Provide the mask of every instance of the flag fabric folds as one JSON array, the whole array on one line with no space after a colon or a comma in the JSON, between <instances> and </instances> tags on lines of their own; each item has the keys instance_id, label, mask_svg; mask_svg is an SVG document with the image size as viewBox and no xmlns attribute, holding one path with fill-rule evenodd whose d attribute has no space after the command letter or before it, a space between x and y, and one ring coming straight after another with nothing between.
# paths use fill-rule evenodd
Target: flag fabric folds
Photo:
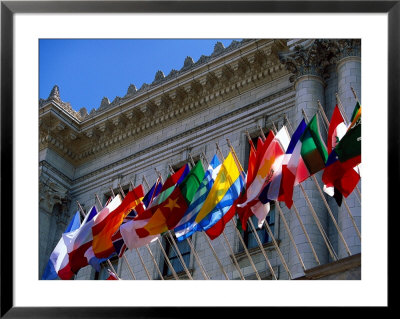
<instances>
[{"instance_id":1,"label":"flag fabric folds","mask_svg":"<svg viewBox=\"0 0 400 319\"><path fill-rule=\"evenodd\" d=\"M297 170L299 166L305 169L305 165L300 155L301 147L300 137L302 136L307 126L304 119L303 119L298 126L293 134L290 142L287 149L286 154L287 155L283 164L282 171L281 190L282 188L281 194L279 200L285 201L287 207L291 208L293 201L293 188L296 183Z\"/></svg>"},{"instance_id":2,"label":"flag fabric folds","mask_svg":"<svg viewBox=\"0 0 400 319\"><path fill-rule=\"evenodd\" d=\"M224 217L240 194L244 186L244 179L241 175L241 172L237 165L231 151L222 164L214 183L208 195L195 220L198 225L198 229L201 230L206 231L215 225L220 220Z\"/></svg>"},{"instance_id":3,"label":"flag fabric folds","mask_svg":"<svg viewBox=\"0 0 400 319\"><path fill-rule=\"evenodd\" d=\"M61 236L60 240L51 254L41 279L44 280L52 280L58 277L64 280L71 279L74 274L71 270L69 264L69 257L67 251L67 247L64 241L64 237ZM76 212L72 219L66 228L64 234L76 231L80 226L80 219L79 212Z\"/></svg>"},{"instance_id":4,"label":"flag fabric folds","mask_svg":"<svg viewBox=\"0 0 400 319\"><path fill-rule=\"evenodd\" d=\"M186 177L189 172L188 164L185 164L182 168L172 175L168 177L162 188L162 191L155 201L154 200L155 205L150 205L151 216L148 222L144 227L136 229L136 232L141 239L150 235L157 235L174 227L187 208L187 204L185 199L182 194L178 184L174 184L175 181L182 183L187 180ZM164 187L169 184L168 188Z\"/></svg>"},{"instance_id":5,"label":"flag fabric folds","mask_svg":"<svg viewBox=\"0 0 400 319\"><path fill-rule=\"evenodd\" d=\"M125 197L122 202L117 208L112 211L100 222L95 224L92 228L93 240L92 245L95 256L99 258L105 258L114 252L115 252L111 237L118 229L124 219L129 213L133 209L141 202L144 196L142 185L139 186L130 191Z\"/></svg>"},{"instance_id":6,"label":"flag fabric folds","mask_svg":"<svg viewBox=\"0 0 400 319\"><path fill-rule=\"evenodd\" d=\"M255 166L250 171L251 173L246 175L246 190L242 194L238 200L236 205L237 209L236 211L238 215L239 219L241 223L238 223L238 227L243 230L247 230L247 222L250 217L254 214L251 205L256 205L258 202L258 198L246 204L247 198L247 190L254 180L256 174L258 170L264 154L275 137L271 130L266 137L265 141L259 136L257 143L256 155L256 159L254 163L249 161L249 169L252 164ZM254 145L252 145L251 152L253 151Z\"/></svg>"},{"instance_id":7,"label":"flag fabric folds","mask_svg":"<svg viewBox=\"0 0 400 319\"><path fill-rule=\"evenodd\" d=\"M325 185L324 190L332 196L332 188L337 189L343 196L347 197L354 189L358 183L360 178L358 171L355 167L361 162L361 106L357 103L353 112L350 125L345 134L343 135L330 153L326 163L326 167L323 173L322 179Z\"/></svg>"},{"instance_id":8,"label":"flag fabric folds","mask_svg":"<svg viewBox=\"0 0 400 319\"><path fill-rule=\"evenodd\" d=\"M352 115L351 122L346 133L343 137L339 142L335 148L335 152L336 152L339 160L342 164L345 169L349 168L353 168L357 165L361 163L361 106L357 103L354 110Z\"/></svg>"},{"instance_id":9,"label":"flag fabric folds","mask_svg":"<svg viewBox=\"0 0 400 319\"><path fill-rule=\"evenodd\" d=\"M160 235L149 236L142 238L140 238L135 230L141 228L147 224L152 215L152 211L148 209L145 210L140 212L135 216L133 220L127 222L121 225L119 230L124 243L129 249L133 249L141 247L150 243L158 239ZM156 182L145 196L142 202L143 202L145 208L149 207L161 191L163 185L158 178Z\"/></svg>"},{"instance_id":10,"label":"flag fabric folds","mask_svg":"<svg viewBox=\"0 0 400 319\"><path fill-rule=\"evenodd\" d=\"M315 114L309 123L300 140L302 144L301 147L301 156L303 160L308 171L308 175L307 177L312 175L325 168L325 164L328 156L326 147L320 134L317 114ZM302 177L299 180L300 183L306 179Z\"/></svg>"},{"instance_id":11,"label":"flag fabric folds","mask_svg":"<svg viewBox=\"0 0 400 319\"><path fill-rule=\"evenodd\" d=\"M121 201L121 197L119 194L111 200L102 210L84 225L83 225L75 239L71 248L69 255L71 262L71 268L74 273L76 273L83 267L87 266L89 262L85 254L92 246L93 235L92 234L92 228L95 223L102 220L113 210L120 205ZM89 256L93 256L90 253Z\"/></svg>"},{"instance_id":12,"label":"flag fabric folds","mask_svg":"<svg viewBox=\"0 0 400 319\"><path fill-rule=\"evenodd\" d=\"M73 273L77 273L81 268L88 265L86 257L84 255L85 251L91 246L91 242L85 245L79 250L80 240L84 234L90 231L92 226L93 220L97 214L97 210L95 206L93 206L86 215L80 227L76 232L68 233L63 234L64 240L67 246L67 250L69 257L70 268Z\"/></svg>"},{"instance_id":13,"label":"flag fabric folds","mask_svg":"<svg viewBox=\"0 0 400 319\"><path fill-rule=\"evenodd\" d=\"M214 155L204 175L203 179L194 196L187 210L182 218L178 224L174 229L175 235L178 241L182 241L192 235L197 229L197 223L194 222L210 190L214 183L216 177L221 167L221 163L216 155Z\"/></svg>"}]
</instances>

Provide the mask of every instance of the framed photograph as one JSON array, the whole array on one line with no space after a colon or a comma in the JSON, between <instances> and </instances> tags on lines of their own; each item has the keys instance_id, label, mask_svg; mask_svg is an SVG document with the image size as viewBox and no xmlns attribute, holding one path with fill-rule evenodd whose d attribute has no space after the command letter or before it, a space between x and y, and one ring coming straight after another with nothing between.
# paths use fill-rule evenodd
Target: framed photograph
<instances>
[{"instance_id":1,"label":"framed photograph","mask_svg":"<svg viewBox=\"0 0 400 319\"><path fill-rule=\"evenodd\" d=\"M41 317L118 318L187 317L187 311L212 311L220 315L233 314L237 306L253 313L266 309L321 307L389 307L388 237L389 211L393 211L394 183L398 182L399 57L400 1L1 1L1 282L1 318ZM193 253L192 241L179 247L181 255L174 250L176 236L165 241L161 249L180 272L176 274L173 266L166 263L152 272L144 271L137 278L123 253L98 270L74 278L83 280L41 280L45 264L43 256L44 227L51 227L38 215L44 182L48 192L60 193L57 184L43 178L51 171L65 181L71 180L69 176L42 159L40 143L54 144L47 155L63 162L63 156L80 165L79 178L70 181L86 191L73 193L74 205L84 216L92 204L101 206L117 192L124 196L142 182L142 177L125 173L138 167L156 176L177 172L186 159L191 159L191 166L216 153L201 144L223 142L219 155L228 157L233 146L224 134L229 118L234 119L241 136L233 142L238 154L234 161L248 165L249 142L276 125L281 128L298 118L289 114L297 99L308 99L293 89L301 76L307 77L301 84L315 91L322 90L332 116L336 92L341 85L337 75L349 67L347 80L357 79L359 85L348 100L362 98L363 111L362 170L362 210L356 218L363 235L347 237L350 248L358 247L357 256L352 256L344 239L339 235L336 242L326 244L326 260L337 261L335 268L345 268L348 262L358 263L357 272L335 277L321 266L306 271L304 264L300 276L291 276L296 269L293 262L287 267L285 258L303 262L289 231L285 241L270 240L276 230L289 228L276 207L268 218L263 243L258 243L253 233L241 229L240 244L236 238L236 246L248 247L253 257L257 254L250 247L250 242L260 246L262 252L276 250L275 260L260 275L244 262L249 254L247 249L226 256L232 268L228 275L218 261L208 268L221 276L209 276L198 255ZM180 70L158 70L151 83L130 84L125 97L103 98L97 110L75 109L60 99L60 89L55 82L47 100L39 90L41 75L39 71L41 42L58 40L108 40L111 46L114 40L187 40L225 39L225 46L218 40L211 53L202 55L195 61L188 55ZM333 57L329 54L314 66L325 71L310 69L309 65L295 65L293 55L323 48L330 52L349 49L358 51L340 65L332 63L327 76L325 62ZM175 131L162 130L162 141L153 147L144 137L154 133L157 125L165 127L166 123L176 124ZM87 166L97 158L111 157L117 150L115 145L129 145L129 151L106 164ZM204 112L205 123L194 123L181 116L195 110ZM184 146L178 155L170 150L179 146L179 136L193 136L192 145ZM56 109L48 118L44 113L54 100L66 113L62 122ZM158 279L154 280L86 280L109 278L108 265L113 270L112 278L124 275L128 279ZM75 131L75 118L86 119L89 124L77 135ZM95 189L92 179L94 171L105 184L113 186ZM149 160L148 156L159 157L157 148L169 154L168 161ZM220 111L207 119L213 100L221 104ZM66 72L61 58L49 73ZM76 167L66 161L59 165L74 176ZM42 135L44 127L59 134L60 139ZM197 264L198 280L165 280L191 277ZM335 231L335 217L331 214L333 220L325 221L330 233ZM101 73L107 64L114 65L111 59L99 64L95 72ZM187 70L199 65L208 71L186 74ZM134 111L124 107L136 99L141 106ZM156 264L163 254L152 256L150 251L147 262ZM315 250L300 254L319 262ZM133 251L131 257L145 268L141 255ZM135 138L144 138L140 149L131 146ZM57 203L60 211L70 210L60 197ZM276 111L277 107L286 108L290 119ZM167 207L172 210L182 202L170 201ZM326 235L316 227L312 238ZM220 123L214 126L217 138L206 124L214 123ZM121 114L101 110L110 110L117 104ZM83 147L69 147L77 138ZM64 228L69 221L62 221L54 227ZM81 75L77 66L74 75L76 82ZM223 80L231 85L215 89ZM172 82L158 91L157 84ZM284 249L287 243L286 252L282 257L278 246ZM295 212L289 209L284 211L283 217ZM334 248L344 252L338 259ZM244 77L235 83L236 72ZM165 108L165 114L157 113L159 107ZM148 167L136 163L148 160ZM119 178L107 178L108 171ZM96 194L96 198L83 195L90 192ZM130 126L136 118L141 125ZM359 205L361 211L361 193L358 188ZM288 249L291 239L296 249ZM185 132L178 131L181 125L187 127ZM355 220L349 227L358 229ZM152 163L161 163L155 170ZM356 67L349 70L356 59ZM352 113L348 106L344 113ZM230 229L232 233L241 225Z\"/></svg>"}]
</instances>

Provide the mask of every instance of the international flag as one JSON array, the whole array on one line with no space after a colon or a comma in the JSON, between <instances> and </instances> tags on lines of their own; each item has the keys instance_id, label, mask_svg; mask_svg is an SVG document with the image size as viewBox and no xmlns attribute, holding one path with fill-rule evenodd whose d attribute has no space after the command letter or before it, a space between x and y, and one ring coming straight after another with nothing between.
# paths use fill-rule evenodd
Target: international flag
<instances>
[{"instance_id":1,"label":"international flag","mask_svg":"<svg viewBox=\"0 0 400 319\"><path fill-rule=\"evenodd\" d=\"M172 229L176 226L181 219L188 208L188 206L193 198L196 191L200 184L200 183L204 176L204 170L200 161L190 170L190 172L181 183L177 185L169 196L160 204L147 224L141 229L137 229L136 231L140 238L146 237L149 235L157 235Z\"/></svg>"},{"instance_id":2,"label":"international flag","mask_svg":"<svg viewBox=\"0 0 400 319\"><path fill-rule=\"evenodd\" d=\"M291 140L289 144L286 152L286 156L282 164L282 175L280 197L277 199L285 202L288 208L291 208L293 201L293 188L296 184L296 180L297 170L299 166L305 169L305 165L300 155L301 147L300 137L302 136L307 126L304 119L303 119L298 126L292 136Z\"/></svg>"},{"instance_id":3,"label":"international flag","mask_svg":"<svg viewBox=\"0 0 400 319\"><path fill-rule=\"evenodd\" d=\"M178 241L182 241L187 238L191 236L197 229L197 223L194 222L210 190L221 167L221 163L216 155L214 155L204 175L204 177L193 198L187 210L182 218L178 224L174 229L175 235Z\"/></svg>"},{"instance_id":4,"label":"international flag","mask_svg":"<svg viewBox=\"0 0 400 319\"><path fill-rule=\"evenodd\" d=\"M107 260L115 256L116 254L117 253L113 252L108 256L105 258L100 258L96 257L93 251L93 247L91 245L86 251L84 254L84 255L87 260L88 264L92 266L97 272L100 272L101 270L101 264Z\"/></svg>"},{"instance_id":5,"label":"international flag","mask_svg":"<svg viewBox=\"0 0 400 319\"><path fill-rule=\"evenodd\" d=\"M361 106L357 103L353 112L350 125L346 133L336 146L335 151L337 155L339 160L342 164L344 168L353 168L357 165L361 163Z\"/></svg>"},{"instance_id":6,"label":"international flag","mask_svg":"<svg viewBox=\"0 0 400 319\"><path fill-rule=\"evenodd\" d=\"M160 237L159 235L149 236L141 238L137 235L136 230L143 227L147 224L150 219L152 215L152 212L149 208L143 211L138 213L136 217L132 220L125 223L121 225L119 230L125 245L130 249L138 248L146 245L156 240ZM143 199L143 203L146 208L150 206L160 193L163 186L158 177L156 182L149 191Z\"/></svg>"},{"instance_id":7,"label":"international flag","mask_svg":"<svg viewBox=\"0 0 400 319\"><path fill-rule=\"evenodd\" d=\"M140 204L144 196L144 193L142 185L139 186L130 191L125 197L120 205L116 209L111 212L100 222L95 224L92 228L93 240L92 245L94 254L98 258L107 258L111 253L115 252L111 237L117 231L124 219L136 206Z\"/></svg>"},{"instance_id":8,"label":"international flag","mask_svg":"<svg viewBox=\"0 0 400 319\"><path fill-rule=\"evenodd\" d=\"M80 237L82 239L82 235L90 231L91 232L92 223L93 219L97 214L97 210L95 206L92 206L88 213L86 215L80 227L76 232L64 233L63 235L64 241L66 244L69 257L69 262L72 273L77 273L81 268L88 265L87 260L84 255L84 253L92 243L86 244L86 248L78 249Z\"/></svg>"},{"instance_id":9,"label":"international flag","mask_svg":"<svg viewBox=\"0 0 400 319\"><path fill-rule=\"evenodd\" d=\"M212 227L220 220L224 217L239 196L244 187L245 180L241 175L242 172L239 169L231 152L230 152L222 164L214 183L206 199L195 220L201 230L206 231Z\"/></svg>"},{"instance_id":10,"label":"international flag","mask_svg":"<svg viewBox=\"0 0 400 319\"><path fill-rule=\"evenodd\" d=\"M271 182L265 186L263 190L259 196L259 200L264 204L269 201L273 201L277 200L279 196L282 177L282 173L283 165L287 165L288 160L291 154L288 154L287 151L290 141L290 136L287 130L286 126L283 126L277 134L275 138L279 143L281 150L272 165L271 169L272 173Z\"/></svg>"},{"instance_id":11,"label":"international flag","mask_svg":"<svg viewBox=\"0 0 400 319\"><path fill-rule=\"evenodd\" d=\"M119 256L117 257L121 258L125 252L127 248L127 247L123 239L121 234L120 229L124 224L130 221L132 221L137 214L135 210L132 210L125 218L122 223L120 227L118 229L112 236L112 242L114 247L115 253Z\"/></svg>"},{"instance_id":12,"label":"international flag","mask_svg":"<svg viewBox=\"0 0 400 319\"><path fill-rule=\"evenodd\" d=\"M361 161L361 106L357 103L352 116L351 123L346 132L329 155L326 163L326 167L322 176L322 179L326 187L323 189L329 192L333 187L339 191L343 196L347 197L354 189L359 182L360 176L356 167Z\"/></svg>"},{"instance_id":13,"label":"international flag","mask_svg":"<svg viewBox=\"0 0 400 319\"><path fill-rule=\"evenodd\" d=\"M63 235L60 240L51 254L47 265L42 276L41 280L52 280L58 277L65 280L71 279L74 274L71 271L69 265L69 259L67 251L67 247L64 241ZM72 219L66 228L64 234L76 231L80 226L80 219L79 212L76 212Z\"/></svg>"},{"instance_id":14,"label":"international flag","mask_svg":"<svg viewBox=\"0 0 400 319\"><path fill-rule=\"evenodd\" d=\"M308 173L306 178L302 177L300 178L299 182L301 182L310 176L325 168L325 164L327 160L328 156L327 150L319 130L319 126L317 114L315 114L309 123L300 140L302 144L301 149L301 156L304 162L307 169ZM299 170L297 173L297 177L299 177Z\"/></svg>"},{"instance_id":15,"label":"international flag","mask_svg":"<svg viewBox=\"0 0 400 319\"><path fill-rule=\"evenodd\" d=\"M122 201L119 194L107 203L104 208L96 215L90 220L85 223L82 227L76 237L72 245L71 251L68 252L72 271L76 273L82 268L88 265L89 261L85 255L85 254L92 245L93 236L92 233L92 228L96 222L104 220L106 216L120 205Z\"/></svg>"},{"instance_id":16,"label":"international flag","mask_svg":"<svg viewBox=\"0 0 400 319\"><path fill-rule=\"evenodd\" d=\"M268 135L274 137L263 155L262 159L259 166L257 173L253 181L247 189L246 194L246 202L237 205L240 207L244 207L247 205L252 206L256 204L259 196L262 191L267 184L271 182L273 175L277 168L274 164L280 157L284 155L284 151L279 140L279 136L281 136L286 128L282 127L278 133L278 139L271 130Z\"/></svg>"},{"instance_id":17,"label":"international flag","mask_svg":"<svg viewBox=\"0 0 400 319\"><path fill-rule=\"evenodd\" d=\"M248 173L246 177L246 189L239 198L236 205L237 209L236 210L240 223L238 222L237 224L240 230L247 230L247 222L250 217L254 214L252 207L257 204L260 200L256 199L246 204L247 198L247 189L252 183L259 168L261 162L263 158L265 152L270 144L274 140L274 135L271 130L267 135L264 142L261 137L258 138L257 143L256 156L255 154L256 159L254 162L249 160ZM250 153L250 157L254 151L254 146L252 143Z\"/></svg>"}]
</instances>

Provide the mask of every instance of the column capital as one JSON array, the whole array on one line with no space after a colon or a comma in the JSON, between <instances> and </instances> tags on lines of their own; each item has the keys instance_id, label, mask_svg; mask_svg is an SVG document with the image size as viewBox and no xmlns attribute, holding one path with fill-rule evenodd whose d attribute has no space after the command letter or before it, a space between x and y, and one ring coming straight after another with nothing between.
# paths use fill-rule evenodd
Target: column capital
<instances>
[{"instance_id":1,"label":"column capital","mask_svg":"<svg viewBox=\"0 0 400 319\"><path fill-rule=\"evenodd\" d=\"M279 59L293 75L289 81L294 82L301 77L308 75L311 75L325 80L328 76L328 72L326 72L326 67L334 63L338 49L331 40L315 39L303 46L299 45L296 46L291 50L279 53Z\"/></svg>"}]
</instances>

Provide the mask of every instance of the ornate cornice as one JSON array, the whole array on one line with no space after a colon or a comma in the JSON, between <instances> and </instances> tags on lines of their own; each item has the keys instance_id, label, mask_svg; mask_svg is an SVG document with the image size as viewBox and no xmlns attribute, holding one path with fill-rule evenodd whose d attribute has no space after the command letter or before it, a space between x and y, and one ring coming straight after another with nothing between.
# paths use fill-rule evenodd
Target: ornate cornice
<instances>
[{"instance_id":1,"label":"ornate cornice","mask_svg":"<svg viewBox=\"0 0 400 319\"><path fill-rule=\"evenodd\" d=\"M183 68L175 74L174 78L169 80L159 71L155 77L155 82L144 92L135 91L135 87L131 85L127 91L133 92L133 96L128 99L119 97L118 108L106 98L102 99L101 112L93 112L81 122L72 116L69 122L61 116L56 116L65 111L60 105L59 99L53 100L40 108L40 148L50 147L76 165L80 164L104 153L115 149L131 142L158 129L160 125L164 126L187 117L192 114L232 98L252 88L287 74L287 71L279 61L277 53L285 48L284 40L247 40L240 44L232 45L224 50L217 44L211 57L203 57L197 62L199 66L193 66L188 59Z\"/></svg>"}]
</instances>

